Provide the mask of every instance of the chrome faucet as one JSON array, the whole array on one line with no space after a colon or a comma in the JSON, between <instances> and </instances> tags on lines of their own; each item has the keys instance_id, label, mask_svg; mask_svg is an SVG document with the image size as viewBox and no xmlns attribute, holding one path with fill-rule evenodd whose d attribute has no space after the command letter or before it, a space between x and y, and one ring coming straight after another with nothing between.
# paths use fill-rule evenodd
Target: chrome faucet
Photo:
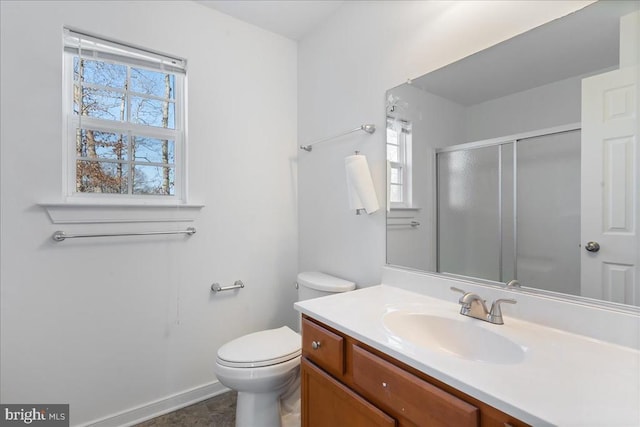
<instances>
[{"instance_id":1,"label":"chrome faucet","mask_svg":"<svg viewBox=\"0 0 640 427\"><path fill-rule=\"evenodd\" d=\"M460 314L485 321L494 324L502 325L504 323L501 310L501 303L516 304L517 301L512 299L499 299L493 302L490 310L487 310L486 301L481 298L478 294L465 291L455 287L450 287L451 290L462 293L464 295L458 301L461 305Z\"/></svg>"}]
</instances>

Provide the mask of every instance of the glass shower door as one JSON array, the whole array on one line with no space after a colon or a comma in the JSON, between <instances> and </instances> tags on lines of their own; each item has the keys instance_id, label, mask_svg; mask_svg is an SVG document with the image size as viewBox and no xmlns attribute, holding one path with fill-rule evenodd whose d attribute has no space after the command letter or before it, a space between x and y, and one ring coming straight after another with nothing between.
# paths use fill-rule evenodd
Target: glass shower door
<instances>
[{"instance_id":1,"label":"glass shower door","mask_svg":"<svg viewBox=\"0 0 640 427\"><path fill-rule=\"evenodd\" d=\"M517 242L516 261L517 277L520 282L535 288L553 290L569 294L580 295L580 148L581 141L580 131L572 131L519 140L517 144Z\"/></svg>"},{"instance_id":2,"label":"glass shower door","mask_svg":"<svg viewBox=\"0 0 640 427\"><path fill-rule=\"evenodd\" d=\"M500 265L501 239L500 202L499 192L500 184L500 146L494 146L437 153L438 184L438 272L481 278L496 281L501 279Z\"/></svg>"}]
</instances>

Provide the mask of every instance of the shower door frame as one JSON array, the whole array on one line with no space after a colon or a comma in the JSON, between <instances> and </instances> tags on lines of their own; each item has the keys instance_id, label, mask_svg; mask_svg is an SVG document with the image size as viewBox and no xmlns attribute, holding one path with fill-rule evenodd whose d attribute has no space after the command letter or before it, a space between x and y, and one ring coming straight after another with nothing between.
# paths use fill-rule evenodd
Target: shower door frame
<instances>
[{"instance_id":1,"label":"shower door frame","mask_svg":"<svg viewBox=\"0 0 640 427\"><path fill-rule=\"evenodd\" d=\"M518 142L529 139L572 132L581 130L582 126L580 122L568 124L516 134L444 147L435 149L435 169L436 205L435 217L436 221L436 272L468 279L467 277L453 273L441 273L440 250L440 217L439 210L440 202L438 154L443 153L472 150L489 147L498 146L498 216L499 250L500 256L498 261L499 277L498 283L504 283L503 272L503 226L502 204L503 200L502 181L503 176L502 157L502 145L513 144L513 261L513 267L514 277L509 279L517 279L517 244L518 240L517 225L517 170L517 148ZM479 281L495 282L489 279L478 278L472 278Z\"/></svg>"}]
</instances>

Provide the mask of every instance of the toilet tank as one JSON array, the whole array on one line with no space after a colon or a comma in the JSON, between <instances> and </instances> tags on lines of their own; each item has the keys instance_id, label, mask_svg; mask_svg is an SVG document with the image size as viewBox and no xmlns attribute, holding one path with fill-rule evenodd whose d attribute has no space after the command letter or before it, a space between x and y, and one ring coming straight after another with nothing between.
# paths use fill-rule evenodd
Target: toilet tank
<instances>
[{"instance_id":1,"label":"toilet tank","mask_svg":"<svg viewBox=\"0 0 640 427\"><path fill-rule=\"evenodd\" d=\"M298 290L298 301L301 301L342 292L346 292L355 289L355 283L333 276L319 272L303 272L298 274L297 278Z\"/></svg>"}]
</instances>

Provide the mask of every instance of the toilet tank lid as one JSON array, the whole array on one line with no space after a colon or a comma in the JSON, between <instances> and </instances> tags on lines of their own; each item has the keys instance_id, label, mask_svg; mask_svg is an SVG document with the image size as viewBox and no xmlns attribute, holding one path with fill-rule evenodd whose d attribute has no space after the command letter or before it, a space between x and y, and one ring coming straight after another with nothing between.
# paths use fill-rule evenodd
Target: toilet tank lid
<instances>
[{"instance_id":1,"label":"toilet tank lid","mask_svg":"<svg viewBox=\"0 0 640 427\"><path fill-rule=\"evenodd\" d=\"M344 292L353 290L356 286L354 282L349 281L333 276L320 272L302 272L298 274L297 279L298 285L321 291L330 292Z\"/></svg>"}]
</instances>

